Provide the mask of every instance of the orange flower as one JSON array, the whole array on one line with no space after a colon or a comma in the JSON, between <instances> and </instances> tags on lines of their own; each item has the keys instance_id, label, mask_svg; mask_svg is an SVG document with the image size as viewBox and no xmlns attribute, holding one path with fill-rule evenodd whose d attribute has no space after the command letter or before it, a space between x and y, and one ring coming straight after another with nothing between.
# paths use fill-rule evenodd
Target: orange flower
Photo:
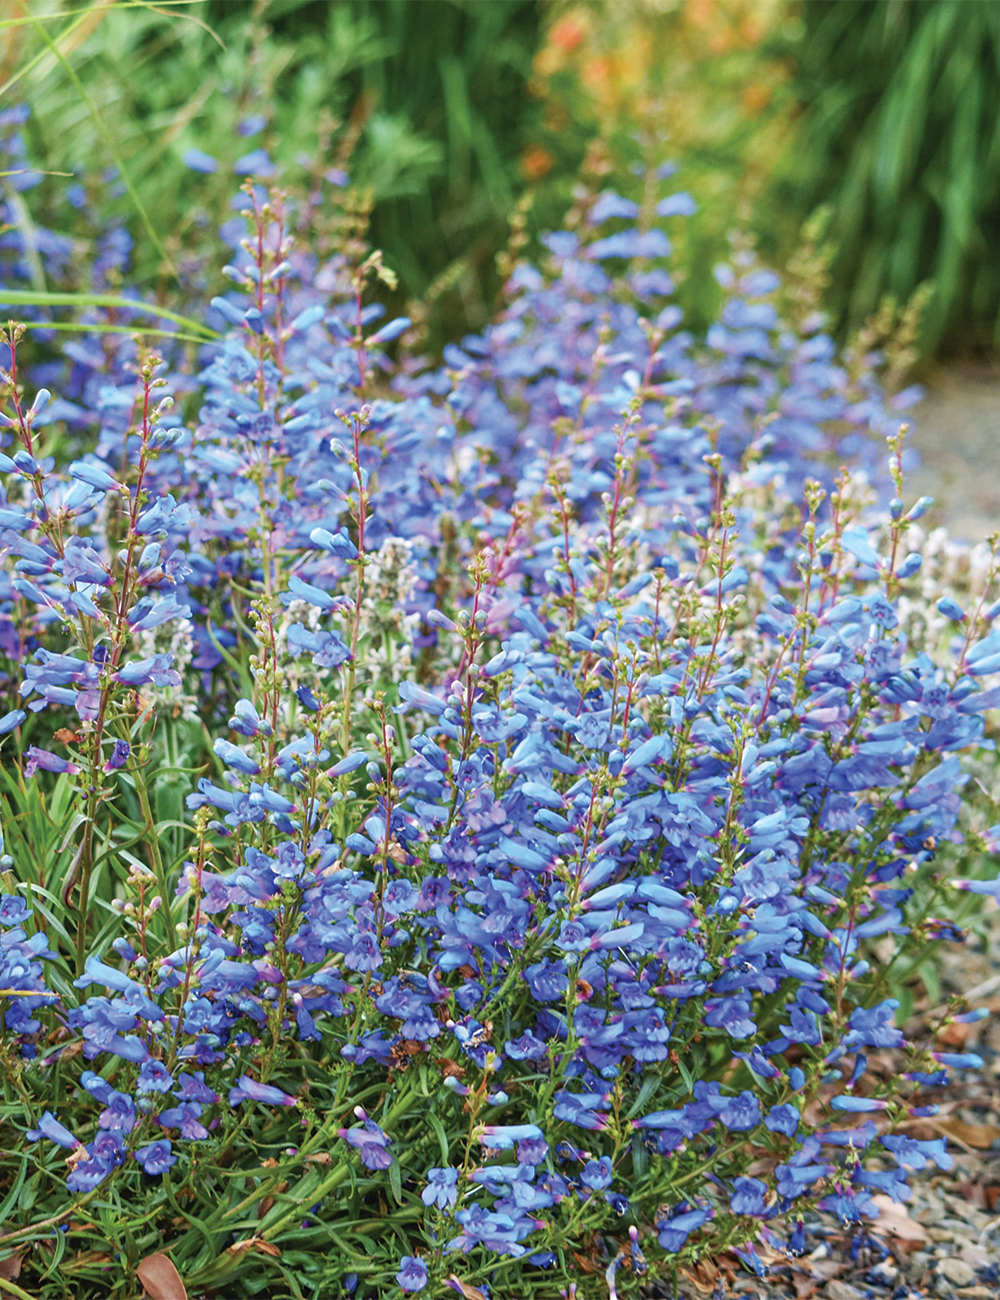
<instances>
[{"instance_id":1,"label":"orange flower","mask_svg":"<svg viewBox=\"0 0 1000 1300\"><path fill-rule=\"evenodd\" d=\"M549 150L539 145L528 146L522 155L520 162L522 174L530 181L538 180L550 171L555 163L555 159Z\"/></svg>"}]
</instances>

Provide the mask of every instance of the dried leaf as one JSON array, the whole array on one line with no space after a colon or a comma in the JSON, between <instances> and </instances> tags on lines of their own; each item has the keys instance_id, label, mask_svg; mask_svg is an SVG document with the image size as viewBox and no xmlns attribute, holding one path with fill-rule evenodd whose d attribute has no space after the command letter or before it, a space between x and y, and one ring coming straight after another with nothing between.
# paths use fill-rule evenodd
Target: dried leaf
<instances>
[{"instance_id":1,"label":"dried leaf","mask_svg":"<svg viewBox=\"0 0 1000 1300\"><path fill-rule=\"evenodd\" d=\"M935 1117L935 1127L940 1131L955 1139L959 1143L978 1150L990 1150L995 1142L1000 1136L1000 1126L993 1124L980 1124L968 1123L952 1117L943 1118Z\"/></svg>"},{"instance_id":2,"label":"dried leaf","mask_svg":"<svg viewBox=\"0 0 1000 1300\"><path fill-rule=\"evenodd\" d=\"M824 1283L837 1277L845 1270L846 1264L833 1259L823 1259L809 1262L809 1271L813 1279Z\"/></svg>"},{"instance_id":3,"label":"dried leaf","mask_svg":"<svg viewBox=\"0 0 1000 1300\"><path fill-rule=\"evenodd\" d=\"M255 1250L266 1255L277 1258L281 1256L281 1250L261 1237L252 1237L235 1243L228 1247L226 1253L234 1255L251 1250Z\"/></svg>"},{"instance_id":4,"label":"dried leaf","mask_svg":"<svg viewBox=\"0 0 1000 1300\"><path fill-rule=\"evenodd\" d=\"M721 1275L720 1269L710 1260L704 1260L695 1265L679 1269L680 1274L700 1295L711 1295L715 1289Z\"/></svg>"},{"instance_id":5,"label":"dried leaf","mask_svg":"<svg viewBox=\"0 0 1000 1300\"><path fill-rule=\"evenodd\" d=\"M152 1300L188 1300L188 1294L180 1275L172 1261L164 1253L154 1253L140 1262L137 1269L137 1275L145 1291Z\"/></svg>"},{"instance_id":6,"label":"dried leaf","mask_svg":"<svg viewBox=\"0 0 1000 1300\"><path fill-rule=\"evenodd\" d=\"M888 1196L879 1194L872 1197L872 1201L879 1211L879 1217L873 1228L874 1232L879 1235L887 1234L900 1241L917 1243L928 1241L928 1234L923 1225L911 1218L905 1206L892 1201Z\"/></svg>"},{"instance_id":7,"label":"dried leaf","mask_svg":"<svg viewBox=\"0 0 1000 1300\"><path fill-rule=\"evenodd\" d=\"M14 1281L20 1276L22 1261L26 1252L22 1250L11 1255L5 1259L0 1260L0 1279Z\"/></svg>"},{"instance_id":8,"label":"dried leaf","mask_svg":"<svg viewBox=\"0 0 1000 1300\"><path fill-rule=\"evenodd\" d=\"M596 1274L604 1271L602 1263L599 1259L588 1257L578 1252L573 1252L573 1256L582 1272L586 1274Z\"/></svg>"},{"instance_id":9,"label":"dried leaf","mask_svg":"<svg viewBox=\"0 0 1000 1300\"><path fill-rule=\"evenodd\" d=\"M464 1298L464 1300L486 1300L485 1293L479 1289L463 1282L453 1274L448 1280L449 1286L454 1290L458 1291Z\"/></svg>"},{"instance_id":10,"label":"dried leaf","mask_svg":"<svg viewBox=\"0 0 1000 1300\"><path fill-rule=\"evenodd\" d=\"M796 1300L809 1300L818 1290L819 1282L803 1272L795 1271L792 1276L796 1292Z\"/></svg>"}]
</instances>

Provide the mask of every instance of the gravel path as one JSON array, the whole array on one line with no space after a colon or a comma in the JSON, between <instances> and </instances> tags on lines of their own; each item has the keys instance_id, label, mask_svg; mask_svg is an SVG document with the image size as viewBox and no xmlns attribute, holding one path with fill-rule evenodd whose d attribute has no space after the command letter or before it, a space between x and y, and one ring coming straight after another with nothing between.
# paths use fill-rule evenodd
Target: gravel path
<instances>
[{"instance_id":1,"label":"gravel path","mask_svg":"<svg viewBox=\"0 0 1000 1300\"><path fill-rule=\"evenodd\" d=\"M956 364L933 373L927 383L928 395L912 412L913 428L909 441L920 453L924 464L908 479L912 492L934 496L939 505L938 522L944 523L955 536L979 541L1000 526L1000 365Z\"/></svg>"}]
</instances>

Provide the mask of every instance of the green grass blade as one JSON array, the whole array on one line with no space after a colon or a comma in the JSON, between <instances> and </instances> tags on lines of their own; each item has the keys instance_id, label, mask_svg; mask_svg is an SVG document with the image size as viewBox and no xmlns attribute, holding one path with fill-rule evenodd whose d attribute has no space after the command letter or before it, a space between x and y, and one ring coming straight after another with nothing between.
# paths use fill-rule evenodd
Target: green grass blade
<instances>
[{"instance_id":1,"label":"green grass blade","mask_svg":"<svg viewBox=\"0 0 1000 1300\"><path fill-rule=\"evenodd\" d=\"M217 339L221 336L215 331L197 321L162 307L115 295L83 292L67 292L0 289L0 306L62 306L82 308L91 307L103 307L136 310L168 320L200 335L203 341Z\"/></svg>"},{"instance_id":2,"label":"green grass blade","mask_svg":"<svg viewBox=\"0 0 1000 1300\"><path fill-rule=\"evenodd\" d=\"M21 322L26 329L39 330L51 330L69 332L86 332L102 334L122 334L131 336L158 337L198 343L204 343L208 341L205 336L153 328L101 325L93 325L74 323L54 323L43 321L29 322Z\"/></svg>"},{"instance_id":3,"label":"green grass blade","mask_svg":"<svg viewBox=\"0 0 1000 1300\"><path fill-rule=\"evenodd\" d=\"M153 225L131 178L115 142L101 115L76 72L40 22L36 20L34 26L62 67L91 115L98 130L109 150L137 211L150 238L172 275L176 276L176 269L167 251Z\"/></svg>"}]
</instances>

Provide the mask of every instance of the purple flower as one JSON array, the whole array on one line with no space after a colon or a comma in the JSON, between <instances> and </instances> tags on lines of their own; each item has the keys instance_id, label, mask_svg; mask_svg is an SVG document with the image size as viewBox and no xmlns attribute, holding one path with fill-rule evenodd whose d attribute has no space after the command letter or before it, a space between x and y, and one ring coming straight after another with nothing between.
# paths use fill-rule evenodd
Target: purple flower
<instances>
[{"instance_id":1,"label":"purple flower","mask_svg":"<svg viewBox=\"0 0 1000 1300\"><path fill-rule=\"evenodd\" d=\"M515 1142L526 1139L539 1139L544 1137L543 1131L534 1124L524 1124L520 1125L482 1125L479 1130L479 1141L486 1147L496 1150L507 1150L512 1148Z\"/></svg>"},{"instance_id":2,"label":"purple flower","mask_svg":"<svg viewBox=\"0 0 1000 1300\"><path fill-rule=\"evenodd\" d=\"M378 1170L388 1169L392 1163L392 1157L387 1148L391 1145L391 1139L379 1126L365 1116L361 1126L337 1130L340 1137L358 1149L362 1163L369 1169Z\"/></svg>"},{"instance_id":3,"label":"purple flower","mask_svg":"<svg viewBox=\"0 0 1000 1300\"><path fill-rule=\"evenodd\" d=\"M730 1209L733 1214L759 1217L764 1215L767 1201L767 1186L761 1179L747 1177L737 1177L734 1184L734 1190L730 1200Z\"/></svg>"},{"instance_id":4,"label":"purple flower","mask_svg":"<svg viewBox=\"0 0 1000 1300\"><path fill-rule=\"evenodd\" d=\"M197 1102L186 1102L161 1112L157 1118L162 1127L177 1127L183 1137L190 1140L203 1140L209 1136L209 1131L200 1121L202 1106Z\"/></svg>"},{"instance_id":5,"label":"purple flower","mask_svg":"<svg viewBox=\"0 0 1000 1300\"><path fill-rule=\"evenodd\" d=\"M146 1062L140 1070L137 1082L137 1090L142 1093L166 1093L170 1091L174 1082L172 1076L161 1061L153 1059Z\"/></svg>"},{"instance_id":6,"label":"purple flower","mask_svg":"<svg viewBox=\"0 0 1000 1300\"><path fill-rule=\"evenodd\" d=\"M212 156L196 148L190 148L182 156L183 164L193 170L206 174L210 174L218 171L218 161Z\"/></svg>"},{"instance_id":7,"label":"purple flower","mask_svg":"<svg viewBox=\"0 0 1000 1300\"><path fill-rule=\"evenodd\" d=\"M583 1186L591 1190L603 1190L611 1185L613 1178L613 1169L610 1157L603 1156L598 1160L589 1160L580 1174L580 1181Z\"/></svg>"},{"instance_id":8,"label":"purple flower","mask_svg":"<svg viewBox=\"0 0 1000 1300\"><path fill-rule=\"evenodd\" d=\"M0 925L6 927L19 926L29 919L31 912L27 906L24 899L19 896L9 895L1 895L0 900Z\"/></svg>"},{"instance_id":9,"label":"purple flower","mask_svg":"<svg viewBox=\"0 0 1000 1300\"><path fill-rule=\"evenodd\" d=\"M672 1254L681 1250L690 1234L705 1224L713 1216L710 1209L691 1210L667 1220L661 1220L656 1225L659 1234L658 1240L661 1247Z\"/></svg>"},{"instance_id":10,"label":"purple flower","mask_svg":"<svg viewBox=\"0 0 1000 1300\"><path fill-rule=\"evenodd\" d=\"M108 772L119 769L124 766L128 759L130 754L130 746L128 742L121 740L114 740L112 748L112 753L104 765L104 770Z\"/></svg>"},{"instance_id":11,"label":"purple flower","mask_svg":"<svg viewBox=\"0 0 1000 1300\"><path fill-rule=\"evenodd\" d=\"M426 1206L436 1205L443 1210L457 1203L458 1170L452 1167L435 1167L427 1171L428 1184L421 1194L421 1199Z\"/></svg>"},{"instance_id":12,"label":"purple flower","mask_svg":"<svg viewBox=\"0 0 1000 1300\"><path fill-rule=\"evenodd\" d=\"M177 1162L177 1156L173 1154L170 1139L160 1139L144 1146L133 1152L134 1157L140 1164L149 1176L160 1176Z\"/></svg>"},{"instance_id":13,"label":"purple flower","mask_svg":"<svg viewBox=\"0 0 1000 1300\"><path fill-rule=\"evenodd\" d=\"M396 1280L401 1289L406 1292L416 1292L424 1289L428 1281L428 1269L422 1260L413 1256L403 1256L400 1261L400 1268L396 1275Z\"/></svg>"},{"instance_id":14,"label":"purple flower","mask_svg":"<svg viewBox=\"0 0 1000 1300\"><path fill-rule=\"evenodd\" d=\"M769 1131L781 1133L789 1137L793 1137L797 1130L801 1117L799 1110L790 1104L772 1106L764 1120L765 1126Z\"/></svg>"},{"instance_id":15,"label":"purple flower","mask_svg":"<svg viewBox=\"0 0 1000 1300\"><path fill-rule=\"evenodd\" d=\"M361 932L355 938L351 948L344 958L344 964L350 969L362 972L369 972L378 968L382 960L382 955L377 940L374 935L368 932Z\"/></svg>"},{"instance_id":16,"label":"purple flower","mask_svg":"<svg viewBox=\"0 0 1000 1300\"><path fill-rule=\"evenodd\" d=\"M27 1131L26 1135L29 1141L38 1141L42 1136L56 1144L71 1150L81 1147L82 1143L60 1123L50 1111L46 1110L41 1116L38 1129Z\"/></svg>"},{"instance_id":17,"label":"purple flower","mask_svg":"<svg viewBox=\"0 0 1000 1300\"><path fill-rule=\"evenodd\" d=\"M31 745L26 752L25 776L30 778L39 770L57 773L77 774L81 769L77 764L64 759L49 751Z\"/></svg>"},{"instance_id":18,"label":"purple flower","mask_svg":"<svg viewBox=\"0 0 1000 1300\"><path fill-rule=\"evenodd\" d=\"M274 1086L258 1082L244 1074L237 1081L235 1087L231 1088L228 1095L230 1106L237 1106L247 1099L266 1104L289 1107L297 1105L297 1099Z\"/></svg>"}]
</instances>

